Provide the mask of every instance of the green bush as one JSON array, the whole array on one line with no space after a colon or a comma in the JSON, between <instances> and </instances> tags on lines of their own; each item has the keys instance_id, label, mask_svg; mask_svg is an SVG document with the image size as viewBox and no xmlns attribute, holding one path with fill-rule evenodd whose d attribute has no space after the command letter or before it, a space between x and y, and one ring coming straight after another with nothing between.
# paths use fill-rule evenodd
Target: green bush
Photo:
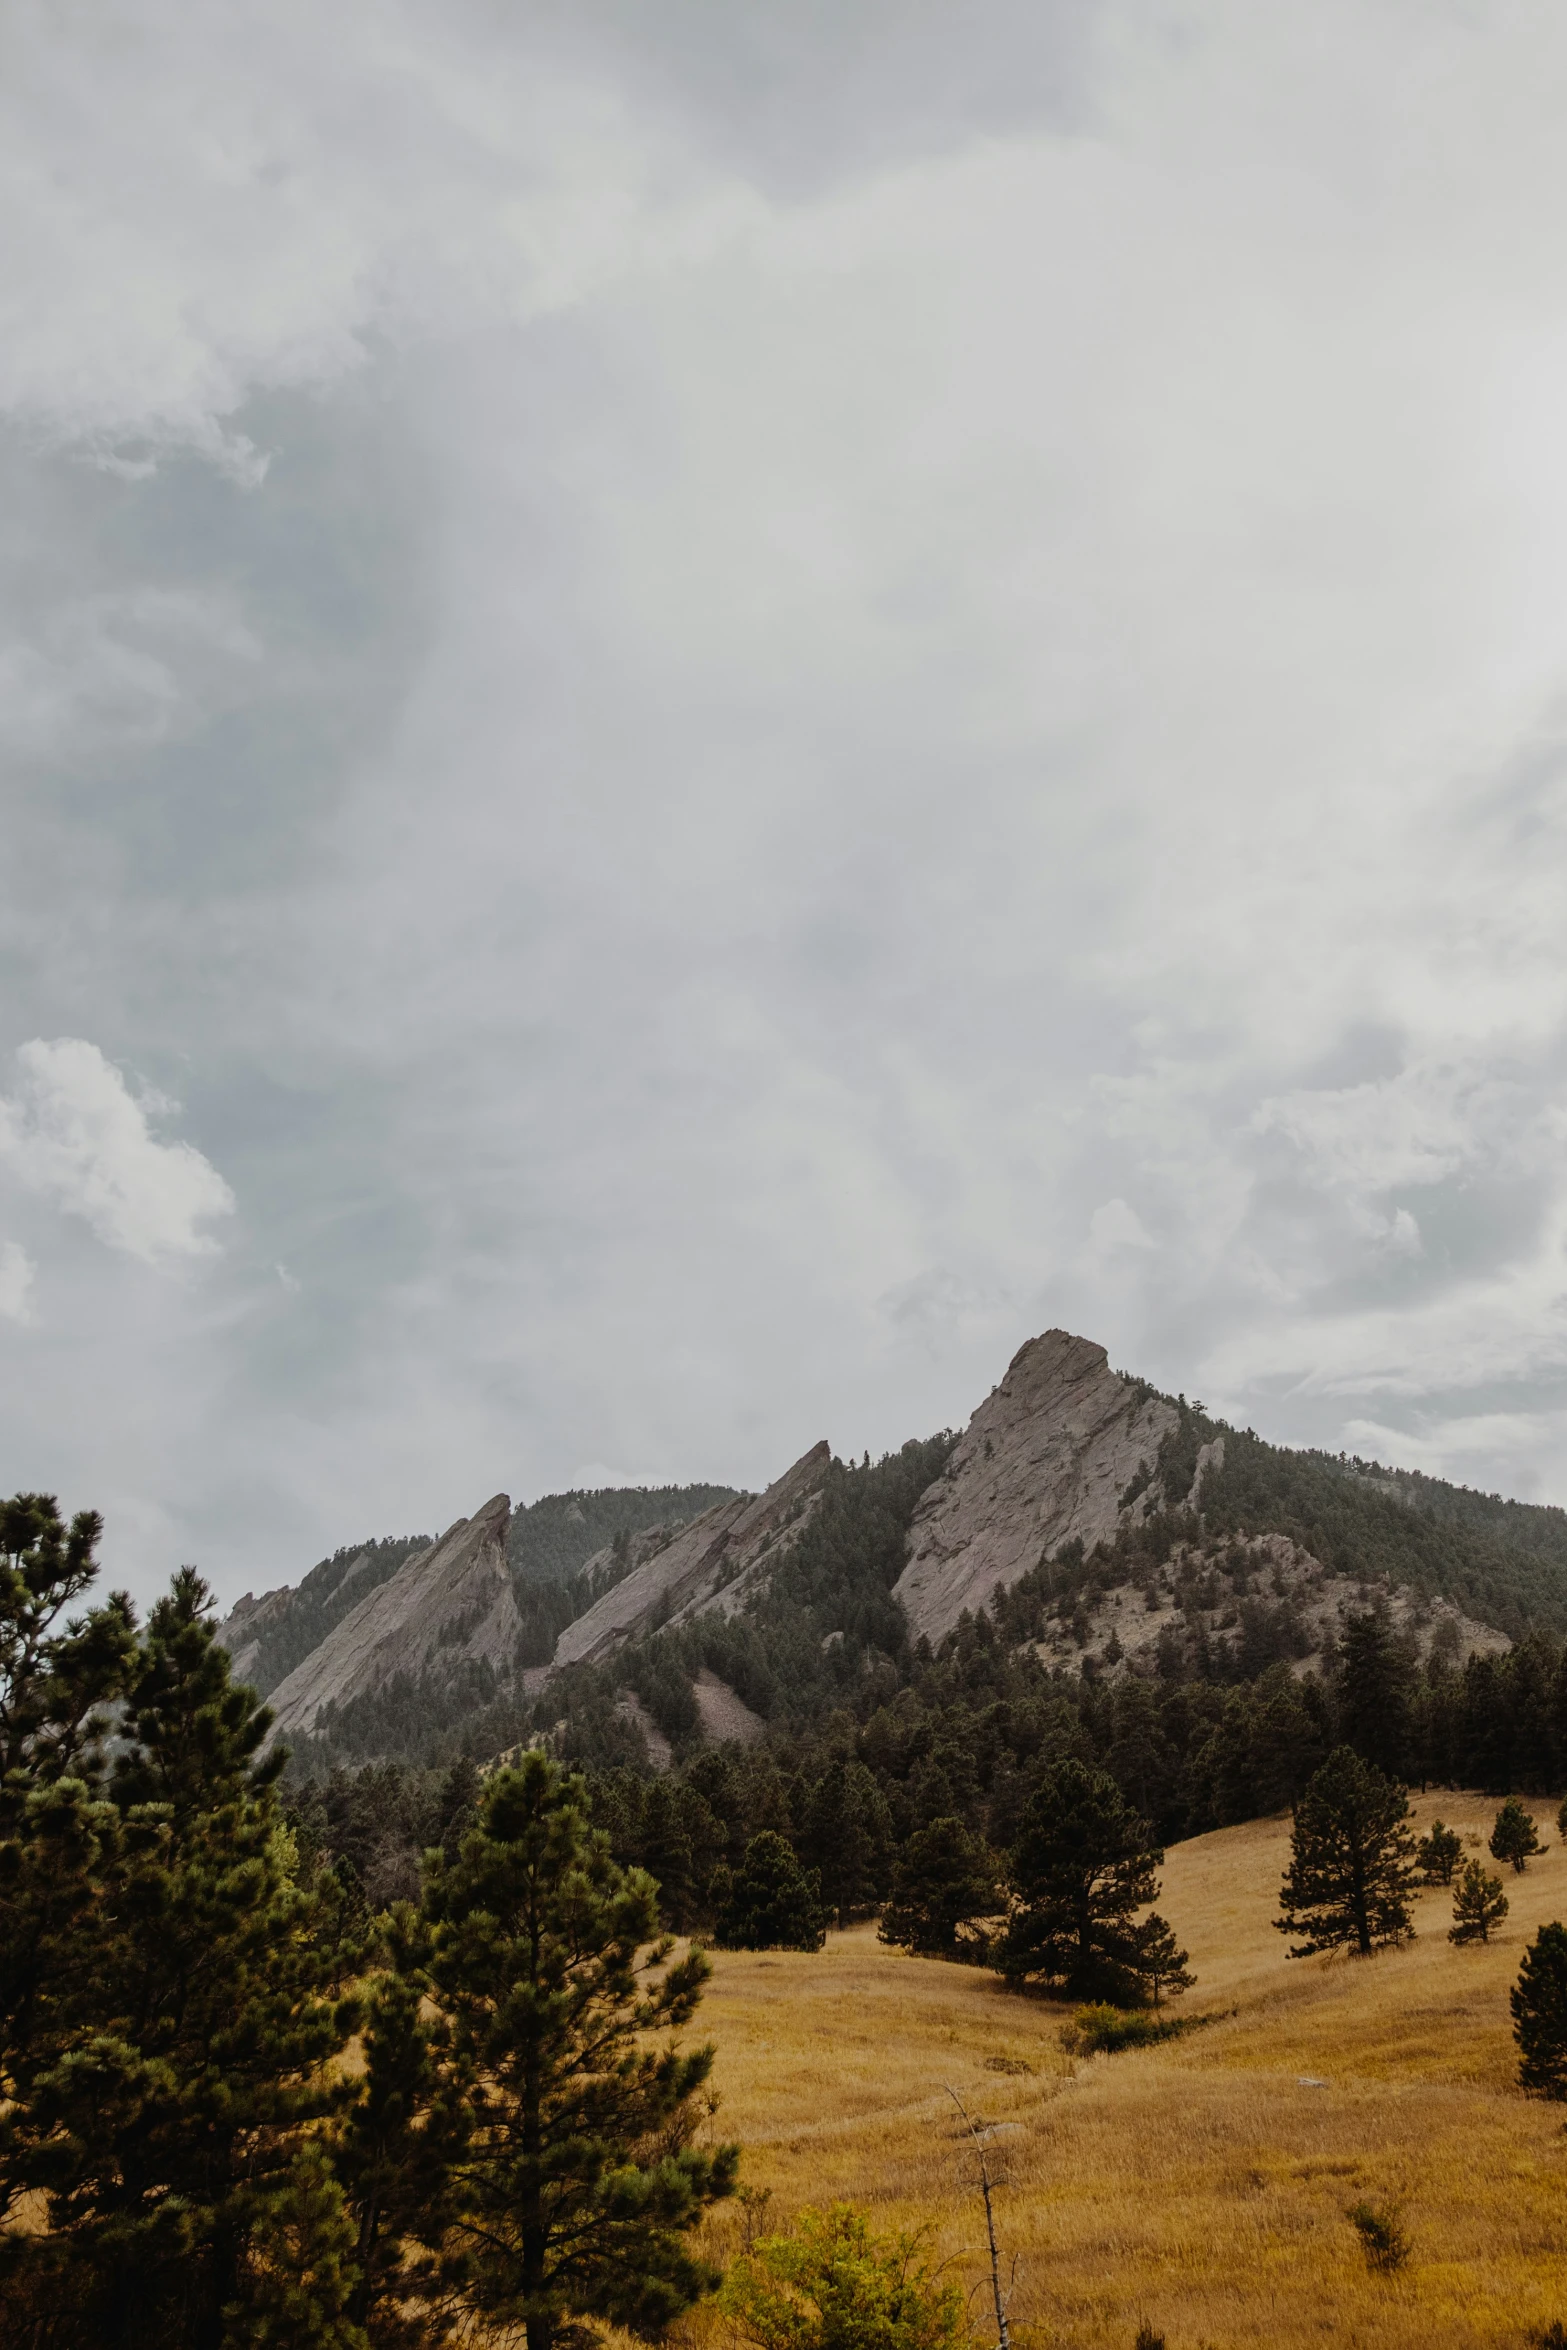
<instances>
[{"instance_id":1,"label":"green bush","mask_svg":"<svg viewBox=\"0 0 1567 2350\"><path fill-rule=\"evenodd\" d=\"M962 2350L966 2339L963 2296L957 2284L940 2282L938 2270L920 2258L917 2234L873 2235L862 2210L842 2203L824 2211L806 2209L798 2215L798 2233L761 2239L729 2272L719 2303L741 2340L756 2350Z\"/></svg>"},{"instance_id":2,"label":"green bush","mask_svg":"<svg viewBox=\"0 0 1567 2350\"><path fill-rule=\"evenodd\" d=\"M1365 2201L1352 2206L1347 2215L1358 2236L1369 2266L1376 2273L1391 2274L1402 2268L1409 2258L1410 2246L1396 2211L1388 2207L1379 2209Z\"/></svg>"},{"instance_id":3,"label":"green bush","mask_svg":"<svg viewBox=\"0 0 1567 2350\"><path fill-rule=\"evenodd\" d=\"M1061 2045L1069 2054L1114 2053L1174 2038L1187 2028L1187 2020L1166 2018L1143 2010L1124 2010L1105 2003L1080 2006L1060 2032Z\"/></svg>"}]
</instances>

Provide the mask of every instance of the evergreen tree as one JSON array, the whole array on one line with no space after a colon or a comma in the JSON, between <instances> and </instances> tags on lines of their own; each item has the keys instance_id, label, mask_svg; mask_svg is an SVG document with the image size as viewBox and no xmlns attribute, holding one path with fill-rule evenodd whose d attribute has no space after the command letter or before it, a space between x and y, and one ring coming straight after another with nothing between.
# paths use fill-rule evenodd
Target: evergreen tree
<instances>
[{"instance_id":1,"label":"evergreen tree","mask_svg":"<svg viewBox=\"0 0 1567 2350\"><path fill-rule=\"evenodd\" d=\"M346 2313L353 2231L312 2129L348 2095L327 2077L357 2018L341 1989L363 1955L341 1928L337 1880L305 1881L272 1792L283 1757L259 1758L269 1718L229 1676L228 1655L213 1641L207 1590L192 1570L181 1570L128 1669L118 1750L103 1795L85 1803L81 1780L34 1786L0 1874L12 1886L35 1878L37 1858L67 1847L92 1903L68 1920L62 1966L11 2045L0 2169L7 2204L26 2192L44 2197L45 2228L0 2236L0 2279L12 2320L10 2340L120 2350L227 2350L285 2326L291 2344L347 2347L357 2339Z\"/></svg>"},{"instance_id":2,"label":"evergreen tree","mask_svg":"<svg viewBox=\"0 0 1567 2350\"><path fill-rule=\"evenodd\" d=\"M653 1884L642 1870L620 1871L587 1816L583 1784L537 1751L487 1780L477 1821L452 1861L432 1856L424 1895L430 1948L422 1976L450 2031L449 2084L464 2110L462 2148L451 2163L441 2274L482 2328L524 2328L530 2350L546 2350L573 2321L599 2318L640 2333L655 2333L717 2281L683 2240L709 2204L733 2188L738 2149L698 2150L692 2143L713 2050L682 2051L673 2038L693 2015L710 1968L698 1950L675 1962L659 1930Z\"/></svg>"},{"instance_id":3,"label":"evergreen tree","mask_svg":"<svg viewBox=\"0 0 1567 2350\"><path fill-rule=\"evenodd\" d=\"M450 2227L452 2172L468 2141L470 2115L449 2067L450 2033L445 2017L429 2012L428 1933L412 1908L404 1904L386 1924L385 1970L376 1979L363 2036L364 2067L360 2090L331 2146L333 2169L343 2185L354 2226L354 2283L347 2309L375 2350L425 2350L447 2339L462 2317L458 2297L442 2277L436 2255Z\"/></svg>"},{"instance_id":4,"label":"evergreen tree","mask_svg":"<svg viewBox=\"0 0 1567 2350\"><path fill-rule=\"evenodd\" d=\"M1411 1740L1412 1665L1406 1649L1393 1632L1385 1599L1379 1598L1371 1609L1347 1619L1341 1633L1337 1703L1340 1738L1377 1769L1395 1778L1408 1768Z\"/></svg>"},{"instance_id":5,"label":"evergreen tree","mask_svg":"<svg viewBox=\"0 0 1567 2350\"><path fill-rule=\"evenodd\" d=\"M1346 1746L1338 1748L1313 1778L1295 1808L1291 1863L1281 1891L1279 1930L1303 1937L1288 1955L1296 1957L1353 1944L1363 1955L1413 1936L1408 1903L1414 1880L1408 1803L1403 1790Z\"/></svg>"},{"instance_id":6,"label":"evergreen tree","mask_svg":"<svg viewBox=\"0 0 1567 2350\"><path fill-rule=\"evenodd\" d=\"M1079 1998L1141 1999L1148 1984L1145 1952L1154 1945L1149 1932L1164 1923L1151 1917L1139 1928L1134 1914L1157 1897L1156 1871L1163 1857L1146 1822L1131 1809L1111 1775L1070 1758L1047 1771L1027 1808L1009 1867L1014 1904L995 1953L1000 1972L1013 1983L1037 1982ZM1161 1956L1164 1984L1173 1981Z\"/></svg>"},{"instance_id":7,"label":"evergreen tree","mask_svg":"<svg viewBox=\"0 0 1567 2350\"><path fill-rule=\"evenodd\" d=\"M643 1803L640 1843L641 1864L654 1879L663 1921L680 1931L689 1926L693 1913L695 1862L680 1787L661 1776L647 1786Z\"/></svg>"},{"instance_id":8,"label":"evergreen tree","mask_svg":"<svg viewBox=\"0 0 1567 2350\"><path fill-rule=\"evenodd\" d=\"M476 1819L482 1787L482 1777L473 1758L465 1754L454 1761L443 1779L436 1805L435 1838L448 1858L454 1855L463 1835Z\"/></svg>"},{"instance_id":9,"label":"evergreen tree","mask_svg":"<svg viewBox=\"0 0 1567 2350\"><path fill-rule=\"evenodd\" d=\"M1515 1873L1524 1873L1528 1857L1541 1851L1540 1843L1532 1816L1517 1796L1509 1796L1497 1813L1488 1847L1493 1857L1511 1864Z\"/></svg>"},{"instance_id":10,"label":"evergreen tree","mask_svg":"<svg viewBox=\"0 0 1567 2350\"><path fill-rule=\"evenodd\" d=\"M1478 1862L1470 1860L1460 1870L1454 1894L1453 1923L1447 1939L1460 1946L1475 1941L1485 1943L1506 1917L1509 1907L1500 1879L1487 1874Z\"/></svg>"},{"instance_id":11,"label":"evergreen tree","mask_svg":"<svg viewBox=\"0 0 1567 2350\"><path fill-rule=\"evenodd\" d=\"M1144 1989L1155 2005L1161 2005L1166 1995L1182 1993L1194 1985L1196 1978L1186 1967L1187 1953L1178 1947L1171 1927L1155 1911L1138 1930L1138 1977Z\"/></svg>"},{"instance_id":12,"label":"evergreen tree","mask_svg":"<svg viewBox=\"0 0 1567 2350\"><path fill-rule=\"evenodd\" d=\"M983 1957L987 1944L973 1922L994 1915L1000 1906L997 1865L991 1853L957 1818L936 1818L911 1836L894 1871L891 1897L879 1923L880 1940L919 1954L952 1957Z\"/></svg>"},{"instance_id":13,"label":"evergreen tree","mask_svg":"<svg viewBox=\"0 0 1567 2350\"><path fill-rule=\"evenodd\" d=\"M1555 1922L1542 1925L1524 1956L1518 1981L1510 1995L1515 2040L1520 2052L1519 2081L1526 2091L1556 2100L1567 2099L1567 1927Z\"/></svg>"},{"instance_id":14,"label":"evergreen tree","mask_svg":"<svg viewBox=\"0 0 1567 2350\"><path fill-rule=\"evenodd\" d=\"M824 1905L836 1914L839 1929L847 1928L854 1916L872 1909L887 1887L891 1866L893 1831L886 1799L872 1774L862 1762L835 1758L813 1789L806 1808L802 1842L820 1880Z\"/></svg>"},{"instance_id":15,"label":"evergreen tree","mask_svg":"<svg viewBox=\"0 0 1567 2350\"><path fill-rule=\"evenodd\" d=\"M821 1948L825 1938L817 1876L803 1871L790 1843L774 1830L763 1830L748 1843L739 1871L735 1872L717 1922L717 1939L721 1947L736 1949L794 1948L814 1951Z\"/></svg>"},{"instance_id":16,"label":"evergreen tree","mask_svg":"<svg viewBox=\"0 0 1567 2350\"><path fill-rule=\"evenodd\" d=\"M1427 1883L1433 1885L1447 1885L1452 1882L1454 1871L1462 1855L1462 1838L1439 1819L1434 1820L1429 1834L1419 1840L1416 1850L1417 1863Z\"/></svg>"}]
</instances>

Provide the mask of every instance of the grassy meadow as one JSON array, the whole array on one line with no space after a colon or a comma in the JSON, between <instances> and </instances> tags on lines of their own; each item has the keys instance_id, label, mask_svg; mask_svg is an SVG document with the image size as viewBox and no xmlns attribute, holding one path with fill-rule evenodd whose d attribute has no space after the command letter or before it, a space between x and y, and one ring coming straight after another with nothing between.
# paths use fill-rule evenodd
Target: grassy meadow
<instances>
[{"instance_id":1,"label":"grassy meadow","mask_svg":"<svg viewBox=\"0 0 1567 2350\"><path fill-rule=\"evenodd\" d=\"M1421 1893L1414 1944L1369 1960L1286 1960L1286 1938L1271 1927L1288 1845L1288 1819L1242 1825L1170 1848L1160 1906L1189 1948L1199 1983L1175 2011L1217 2019L1173 2044L1071 2061L1058 2046L1063 2010L1004 1992L989 1974L886 1951L870 1926L830 1937L821 1955L718 1953L699 2025L717 2044L718 2133L743 2141L745 2184L769 2192L764 2231L804 2204L851 2198L869 2206L877 2227L922 2225L965 2281L982 2279L983 2212L946 2082L991 2126L1002 2251L1019 2259L1012 2319L1021 2350L1129 2350L1145 2318L1175 2350L1344 2343L1361 2350L1431 2350L1431 2345L1518 2344L1567 2310L1567 2110L1517 2093L1507 1994L1535 1925L1567 1914L1567 1862L1549 1805L1532 1805L1546 1852L1504 1878L1512 1912L1490 1947L1453 1949L1449 1891ZM1345 2213L1360 2200L1399 2206L1413 2252L1400 2274L1373 2276ZM1422 1830L1436 1814L1483 1845L1496 1804L1450 1793L1415 1801ZM756 2205L727 2207L709 2224L714 2253L728 2259L756 2225ZM687 2324L691 2342L723 2334L711 2311Z\"/></svg>"}]
</instances>

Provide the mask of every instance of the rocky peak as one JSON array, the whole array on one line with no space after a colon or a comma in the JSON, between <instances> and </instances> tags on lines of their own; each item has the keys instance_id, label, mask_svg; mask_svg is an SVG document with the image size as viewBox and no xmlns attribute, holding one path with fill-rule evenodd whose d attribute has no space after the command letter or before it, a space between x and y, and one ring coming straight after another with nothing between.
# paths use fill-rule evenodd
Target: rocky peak
<instances>
[{"instance_id":1,"label":"rocky peak","mask_svg":"<svg viewBox=\"0 0 1567 2350\"><path fill-rule=\"evenodd\" d=\"M780 1548L793 1539L817 1499L831 1460L830 1445L823 1439L759 1496L744 1495L713 1507L684 1526L674 1529L557 1639L554 1666L601 1661L634 1635L717 1608L730 1613L754 1587ZM654 1529L642 1538L648 1543L664 1530Z\"/></svg>"},{"instance_id":2,"label":"rocky peak","mask_svg":"<svg viewBox=\"0 0 1567 2350\"><path fill-rule=\"evenodd\" d=\"M997 1388L977 1409L942 1474L921 1500L912 1522L908 1562L895 1588L915 1631L937 1644L965 1611L981 1609L998 1583L1007 1588L1064 1542L1080 1538L1087 1549L1115 1533L1127 1484L1157 1459L1159 1445L1178 1422L1174 1406L1111 1370L1104 1348L1058 1328L1022 1345Z\"/></svg>"},{"instance_id":3,"label":"rocky peak","mask_svg":"<svg viewBox=\"0 0 1567 2350\"><path fill-rule=\"evenodd\" d=\"M503 1670L512 1665L520 1624L504 1545L511 1513L509 1496L499 1493L471 1518L458 1519L437 1541L407 1560L388 1581L369 1591L270 1695L279 1733L312 1730L321 1712L388 1684L401 1673L413 1680L436 1677L480 1656Z\"/></svg>"}]
</instances>

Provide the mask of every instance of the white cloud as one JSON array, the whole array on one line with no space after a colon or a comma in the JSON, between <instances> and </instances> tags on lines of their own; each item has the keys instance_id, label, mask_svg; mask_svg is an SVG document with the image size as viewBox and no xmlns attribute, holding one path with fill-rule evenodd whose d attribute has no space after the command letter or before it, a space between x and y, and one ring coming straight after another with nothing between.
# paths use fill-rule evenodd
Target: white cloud
<instances>
[{"instance_id":1,"label":"white cloud","mask_svg":"<svg viewBox=\"0 0 1567 2350\"><path fill-rule=\"evenodd\" d=\"M37 1038L18 1050L22 1081L11 1099L0 1098L0 1164L28 1189L87 1222L102 1242L146 1262L211 1254L218 1246L202 1226L235 1208L229 1185L199 1150L185 1141L159 1141L149 1120L175 1107L157 1094L133 1096L118 1069L89 1041L66 1038L48 1042Z\"/></svg>"},{"instance_id":2,"label":"white cloud","mask_svg":"<svg viewBox=\"0 0 1567 2350\"><path fill-rule=\"evenodd\" d=\"M0 1245L0 1318L23 1324L32 1319L29 1297L35 1271L25 1249L18 1242L8 1241Z\"/></svg>"}]
</instances>

